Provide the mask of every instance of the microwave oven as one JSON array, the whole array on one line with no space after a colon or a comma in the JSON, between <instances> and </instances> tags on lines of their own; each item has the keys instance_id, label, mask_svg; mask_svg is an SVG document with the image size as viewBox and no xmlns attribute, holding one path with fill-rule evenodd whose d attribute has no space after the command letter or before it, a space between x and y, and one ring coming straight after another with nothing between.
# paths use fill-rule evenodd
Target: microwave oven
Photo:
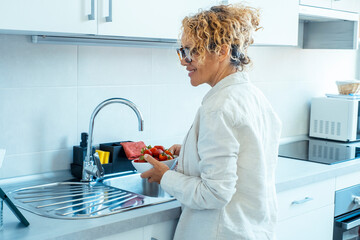
<instances>
[{"instance_id":1,"label":"microwave oven","mask_svg":"<svg viewBox=\"0 0 360 240\"><path fill-rule=\"evenodd\" d=\"M309 136L312 137L327 139L346 142L359 141L360 139L360 112L359 105L360 99L335 98L331 97L320 97L318 98L313 98L311 101L310 126Z\"/></svg>"}]
</instances>

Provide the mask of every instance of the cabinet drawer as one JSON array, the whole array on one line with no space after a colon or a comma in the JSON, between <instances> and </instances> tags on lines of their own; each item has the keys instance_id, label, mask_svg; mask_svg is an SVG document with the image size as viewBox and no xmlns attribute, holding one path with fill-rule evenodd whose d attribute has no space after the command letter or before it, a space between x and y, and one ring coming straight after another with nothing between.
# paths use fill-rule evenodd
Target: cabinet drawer
<instances>
[{"instance_id":1,"label":"cabinet drawer","mask_svg":"<svg viewBox=\"0 0 360 240\"><path fill-rule=\"evenodd\" d=\"M105 237L97 238L95 239L100 240L115 240L124 239L139 240L143 240L144 230L143 228L139 228L135 229L127 231L120 233L115 234L106 236Z\"/></svg>"},{"instance_id":2,"label":"cabinet drawer","mask_svg":"<svg viewBox=\"0 0 360 240\"><path fill-rule=\"evenodd\" d=\"M334 203L335 183L335 179L332 178L328 180L311 184L301 187L281 192L277 194L278 200L278 219L279 221L305 213Z\"/></svg>"},{"instance_id":3,"label":"cabinet drawer","mask_svg":"<svg viewBox=\"0 0 360 240\"><path fill-rule=\"evenodd\" d=\"M321 240L328 240L332 239L333 231L333 221L334 205L329 205L319 209L309 212L305 214L284 220L277 223L276 230L277 239L280 240L314 240L312 239Z\"/></svg>"},{"instance_id":4,"label":"cabinet drawer","mask_svg":"<svg viewBox=\"0 0 360 240\"><path fill-rule=\"evenodd\" d=\"M175 230L177 225L178 219L174 219L176 220L171 220L151 225L144 227L144 240L148 240L152 239L159 240L172 240L174 237Z\"/></svg>"}]
</instances>

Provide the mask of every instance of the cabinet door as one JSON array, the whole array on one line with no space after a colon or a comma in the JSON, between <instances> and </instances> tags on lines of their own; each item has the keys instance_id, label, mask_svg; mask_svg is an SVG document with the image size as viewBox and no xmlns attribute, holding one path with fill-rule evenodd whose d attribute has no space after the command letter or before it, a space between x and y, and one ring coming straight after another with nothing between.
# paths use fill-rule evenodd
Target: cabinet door
<instances>
[{"instance_id":1,"label":"cabinet door","mask_svg":"<svg viewBox=\"0 0 360 240\"><path fill-rule=\"evenodd\" d=\"M184 17L192 13L197 13L199 8L207 8L216 4L216 0L184 0L180 2L165 0L142 1L104 0L99 0L99 5L98 34L103 35L123 36L128 37L153 38L176 39L179 37L181 22ZM105 18L110 15L112 15L112 20L108 19L108 23Z\"/></svg>"},{"instance_id":2,"label":"cabinet door","mask_svg":"<svg viewBox=\"0 0 360 240\"><path fill-rule=\"evenodd\" d=\"M311 184L281 192L277 193L278 203L278 220L282 221L288 218L303 214L303 213L311 211L334 203L335 181L334 179L328 179L324 181L316 182Z\"/></svg>"},{"instance_id":3,"label":"cabinet door","mask_svg":"<svg viewBox=\"0 0 360 240\"><path fill-rule=\"evenodd\" d=\"M315 7L330 8L332 7L332 0L300 0L300 4L303 5L311 6Z\"/></svg>"},{"instance_id":4,"label":"cabinet door","mask_svg":"<svg viewBox=\"0 0 360 240\"><path fill-rule=\"evenodd\" d=\"M144 228L139 228L135 229L116 234L110 235L104 237L96 238L98 240L120 240L124 239L139 240L144 240ZM106 234L105 232L104 234Z\"/></svg>"},{"instance_id":5,"label":"cabinet door","mask_svg":"<svg viewBox=\"0 0 360 240\"><path fill-rule=\"evenodd\" d=\"M176 220L171 220L151 225L145 226L144 229L144 240L171 240L173 239L178 220L179 219L174 219Z\"/></svg>"},{"instance_id":6,"label":"cabinet door","mask_svg":"<svg viewBox=\"0 0 360 240\"><path fill-rule=\"evenodd\" d=\"M97 30L97 25L96 21L88 19L88 14L91 14L91 2L97 0L17 0L0 0L0 31L4 32L8 30L13 30L21 32L37 32L50 33L54 32L59 33L75 33L79 34L83 33L96 34ZM94 14L96 9L94 7Z\"/></svg>"},{"instance_id":7,"label":"cabinet door","mask_svg":"<svg viewBox=\"0 0 360 240\"><path fill-rule=\"evenodd\" d=\"M321 240L331 240L333 233L334 209L334 205L329 205L313 211L312 211L302 215L296 216L280 222L278 222L276 229L277 240L308 240L312 239Z\"/></svg>"},{"instance_id":8,"label":"cabinet door","mask_svg":"<svg viewBox=\"0 0 360 240\"><path fill-rule=\"evenodd\" d=\"M359 7L360 1L358 0L333 0L332 3L332 8L335 10L347 11L352 12L359 12Z\"/></svg>"},{"instance_id":9,"label":"cabinet door","mask_svg":"<svg viewBox=\"0 0 360 240\"><path fill-rule=\"evenodd\" d=\"M297 45L298 41L298 17L299 13L298 6L298 0L256 0L248 1L230 0L229 3L233 3L244 2L244 4L254 6L252 7L260 8L261 13L261 17L260 24L263 28L257 31L254 36L254 45L289 45L293 46Z\"/></svg>"}]
</instances>

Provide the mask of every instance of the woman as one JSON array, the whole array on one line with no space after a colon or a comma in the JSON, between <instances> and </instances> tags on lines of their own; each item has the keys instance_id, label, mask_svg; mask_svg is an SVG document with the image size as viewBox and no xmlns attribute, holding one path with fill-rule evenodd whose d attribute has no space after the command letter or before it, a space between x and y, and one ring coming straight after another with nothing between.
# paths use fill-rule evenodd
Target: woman
<instances>
[{"instance_id":1,"label":"woman","mask_svg":"<svg viewBox=\"0 0 360 240\"><path fill-rule=\"evenodd\" d=\"M212 88L205 96L182 146L176 144L170 148L175 154L179 154L177 171L170 171L166 165L146 154L145 159L155 167L141 175L150 182L158 182L164 190L175 197L182 205L182 212L175 234L175 239L225 239L250 239L255 240L274 239L274 227L276 219L275 167L277 160L278 146L280 135L281 123L263 94L248 81L248 75L244 72L250 61L247 52L249 45L253 43L252 32L258 28L259 20L258 10L246 6L220 5L186 18L183 21L182 47L178 51L182 65L188 70L192 86L208 83Z\"/></svg>"}]
</instances>

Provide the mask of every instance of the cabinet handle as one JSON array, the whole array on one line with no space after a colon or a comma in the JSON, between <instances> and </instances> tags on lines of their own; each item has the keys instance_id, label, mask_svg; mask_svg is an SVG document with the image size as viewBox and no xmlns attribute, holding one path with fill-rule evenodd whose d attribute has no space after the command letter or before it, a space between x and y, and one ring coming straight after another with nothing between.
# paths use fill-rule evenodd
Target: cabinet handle
<instances>
[{"instance_id":1,"label":"cabinet handle","mask_svg":"<svg viewBox=\"0 0 360 240\"><path fill-rule=\"evenodd\" d=\"M293 201L291 204L293 205L297 205L301 204L314 200L313 198L309 197L305 197L304 199L300 200Z\"/></svg>"},{"instance_id":2,"label":"cabinet handle","mask_svg":"<svg viewBox=\"0 0 360 240\"><path fill-rule=\"evenodd\" d=\"M106 22L112 22L112 0L109 0L109 16L106 17Z\"/></svg>"},{"instance_id":3,"label":"cabinet handle","mask_svg":"<svg viewBox=\"0 0 360 240\"><path fill-rule=\"evenodd\" d=\"M91 0L91 14L88 15L88 20L95 20L95 0Z\"/></svg>"}]
</instances>

